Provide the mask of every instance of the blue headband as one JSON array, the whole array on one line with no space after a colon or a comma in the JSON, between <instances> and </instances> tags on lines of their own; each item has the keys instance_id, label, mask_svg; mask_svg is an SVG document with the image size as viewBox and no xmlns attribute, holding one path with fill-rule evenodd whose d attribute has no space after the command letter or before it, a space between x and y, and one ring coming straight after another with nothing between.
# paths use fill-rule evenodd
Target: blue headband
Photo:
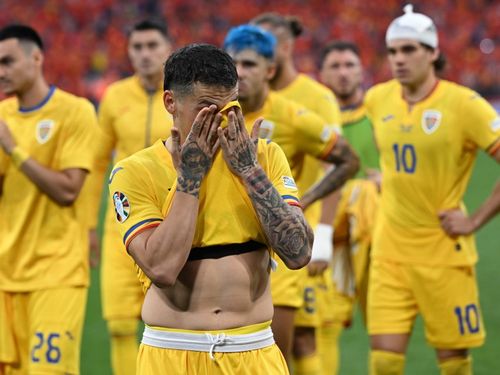
<instances>
[{"instance_id":1,"label":"blue headband","mask_svg":"<svg viewBox=\"0 0 500 375\"><path fill-rule=\"evenodd\" d=\"M261 28L253 25L245 24L230 29L224 41L223 47L225 51L232 50L237 53L245 49L251 49L257 52L259 54L271 60L274 56L275 51L274 51L277 41L273 34L264 30Z\"/></svg>"}]
</instances>

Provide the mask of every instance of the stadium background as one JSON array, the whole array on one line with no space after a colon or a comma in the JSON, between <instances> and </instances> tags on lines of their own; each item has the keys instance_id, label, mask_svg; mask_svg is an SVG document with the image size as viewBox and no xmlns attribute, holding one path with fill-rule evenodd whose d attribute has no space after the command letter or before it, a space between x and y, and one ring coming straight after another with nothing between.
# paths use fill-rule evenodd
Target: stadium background
<instances>
[{"instance_id":1,"label":"stadium background","mask_svg":"<svg viewBox=\"0 0 500 375\"><path fill-rule=\"evenodd\" d=\"M42 34L46 47L45 71L50 82L66 90L89 98L97 105L104 90L109 83L131 73L126 51L127 30L135 22L147 17L161 17L167 20L174 47L193 42L205 42L220 45L229 27L239 24L264 11L275 11L300 16L305 27L305 33L296 43L296 58L299 69L312 75L316 74L319 51L329 41L335 38L352 40L360 45L365 71L365 83L367 87L391 77L385 58L384 33L391 20L400 14L405 1L391 0L382 2L358 0L311 1L292 0L271 2L267 0L240 1L156 0L123 1L100 0L1 0L0 5L0 27L17 21L33 25ZM448 64L444 77L474 88L494 104L500 113L500 2L492 0L427 0L413 2L417 11L430 15L437 23L441 47L447 58ZM496 373L500 367L500 276L497 270L500 266L500 217L478 232L478 246L481 259L478 266L478 274L484 318L488 333L486 344L473 352L476 374L485 375ZM110 374L109 353L106 328L101 317L98 270L93 270L83 342L82 363L82 375ZM357 316L353 327L342 338L342 361L341 374L354 375L367 373L368 338L364 335L361 319ZM473 211L490 191L499 174L497 165L481 153L466 198L468 209ZM407 374L437 374L433 350L425 344L421 321L417 321L410 347L407 364Z\"/></svg>"}]
</instances>

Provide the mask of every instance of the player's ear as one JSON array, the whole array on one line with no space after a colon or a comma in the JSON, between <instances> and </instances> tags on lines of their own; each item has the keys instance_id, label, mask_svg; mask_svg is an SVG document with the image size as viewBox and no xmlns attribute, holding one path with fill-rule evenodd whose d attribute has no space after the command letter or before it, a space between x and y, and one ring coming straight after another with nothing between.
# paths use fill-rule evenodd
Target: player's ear
<instances>
[{"instance_id":1,"label":"player's ear","mask_svg":"<svg viewBox=\"0 0 500 375\"><path fill-rule=\"evenodd\" d=\"M267 70L267 74L266 78L269 80L272 80L276 73L276 66L275 62L269 62L268 65Z\"/></svg>"},{"instance_id":2,"label":"player's ear","mask_svg":"<svg viewBox=\"0 0 500 375\"><path fill-rule=\"evenodd\" d=\"M32 58L35 64L39 67L40 67L43 65L44 57L42 51L38 48L34 48L32 52Z\"/></svg>"},{"instance_id":3,"label":"player's ear","mask_svg":"<svg viewBox=\"0 0 500 375\"><path fill-rule=\"evenodd\" d=\"M163 95L163 99L164 105L167 111L172 115L175 113L175 105L174 94L172 90L165 90Z\"/></svg>"}]
</instances>

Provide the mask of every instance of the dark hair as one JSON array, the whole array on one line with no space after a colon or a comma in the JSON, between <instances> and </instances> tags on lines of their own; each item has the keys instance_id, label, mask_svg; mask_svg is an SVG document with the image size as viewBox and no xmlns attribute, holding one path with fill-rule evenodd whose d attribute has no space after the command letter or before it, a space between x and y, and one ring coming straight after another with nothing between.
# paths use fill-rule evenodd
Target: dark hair
<instances>
[{"instance_id":1,"label":"dark hair","mask_svg":"<svg viewBox=\"0 0 500 375\"><path fill-rule=\"evenodd\" d=\"M296 38L301 35L303 31L303 27L301 22L299 18L294 16L284 16L278 13L272 12L267 12L269 13L264 13L252 19L250 23L258 25L265 24L265 23L269 24L274 28L282 27L286 29L292 38Z\"/></svg>"},{"instance_id":2,"label":"dark hair","mask_svg":"<svg viewBox=\"0 0 500 375\"><path fill-rule=\"evenodd\" d=\"M160 20L146 19L148 20L143 20L135 24L131 30L129 34L129 36L135 31L142 31L155 30L159 32L167 39L169 38L168 32L168 28L166 22L158 21Z\"/></svg>"},{"instance_id":3,"label":"dark hair","mask_svg":"<svg viewBox=\"0 0 500 375\"><path fill-rule=\"evenodd\" d=\"M165 63L164 72L164 90L175 90L183 94L191 93L194 83L200 83L209 86L213 86L222 87L230 89L236 86L238 79L236 68L231 57L224 51L212 45L206 44L191 44L179 49L172 54Z\"/></svg>"},{"instance_id":4,"label":"dark hair","mask_svg":"<svg viewBox=\"0 0 500 375\"><path fill-rule=\"evenodd\" d=\"M360 57L360 52L358 46L354 43L349 41L340 40L336 41L333 41L327 44L323 49L320 56L320 65L322 65L325 59L330 52L335 51L349 51L353 52L356 56Z\"/></svg>"},{"instance_id":5,"label":"dark hair","mask_svg":"<svg viewBox=\"0 0 500 375\"><path fill-rule=\"evenodd\" d=\"M18 24L13 24L5 27L0 30L0 41L3 41L7 39L13 38L17 39L22 42L29 42L33 43L43 50L44 48L42 40L37 32L32 28L26 25Z\"/></svg>"},{"instance_id":6,"label":"dark hair","mask_svg":"<svg viewBox=\"0 0 500 375\"><path fill-rule=\"evenodd\" d=\"M444 70L446 66L447 61L445 55L440 51L438 56L436 60L433 63L434 68L437 74L438 73L442 73ZM434 48L425 44L421 43L420 43L423 47L432 52L435 50Z\"/></svg>"}]
</instances>

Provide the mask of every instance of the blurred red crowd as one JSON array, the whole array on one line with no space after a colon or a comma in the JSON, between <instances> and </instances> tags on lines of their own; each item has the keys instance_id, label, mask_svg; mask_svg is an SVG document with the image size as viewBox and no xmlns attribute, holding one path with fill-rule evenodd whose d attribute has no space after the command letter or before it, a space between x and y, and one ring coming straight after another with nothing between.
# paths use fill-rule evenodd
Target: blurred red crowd
<instances>
[{"instance_id":1,"label":"blurred red crowd","mask_svg":"<svg viewBox=\"0 0 500 375\"><path fill-rule=\"evenodd\" d=\"M361 48L367 86L388 79L390 75L386 61L384 37L386 29L392 19L401 14L404 3L398 0L387 0L383 2L360 0L287 0L272 3L267 0L239 1L201 0L138 0L132 1L92 0L1 0L0 5L0 27L13 23L27 23L39 31L47 47L45 69L50 81L67 90L90 98L97 103L108 83L130 73L131 69L127 58L126 46L127 32L134 22L150 17L166 19L174 46L178 47L193 42L205 42L220 45L229 27L244 23L261 12L272 11L299 16L305 27L305 33L297 40L296 51L297 63L301 71L315 75L321 48L332 39L344 39L356 42ZM434 18L439 31L440 45L449 62L444 77L474 88L489 97L500 96L500 2L491 0L415 0L415 11L422 12Z\"/></svg>"}]
</instances>

